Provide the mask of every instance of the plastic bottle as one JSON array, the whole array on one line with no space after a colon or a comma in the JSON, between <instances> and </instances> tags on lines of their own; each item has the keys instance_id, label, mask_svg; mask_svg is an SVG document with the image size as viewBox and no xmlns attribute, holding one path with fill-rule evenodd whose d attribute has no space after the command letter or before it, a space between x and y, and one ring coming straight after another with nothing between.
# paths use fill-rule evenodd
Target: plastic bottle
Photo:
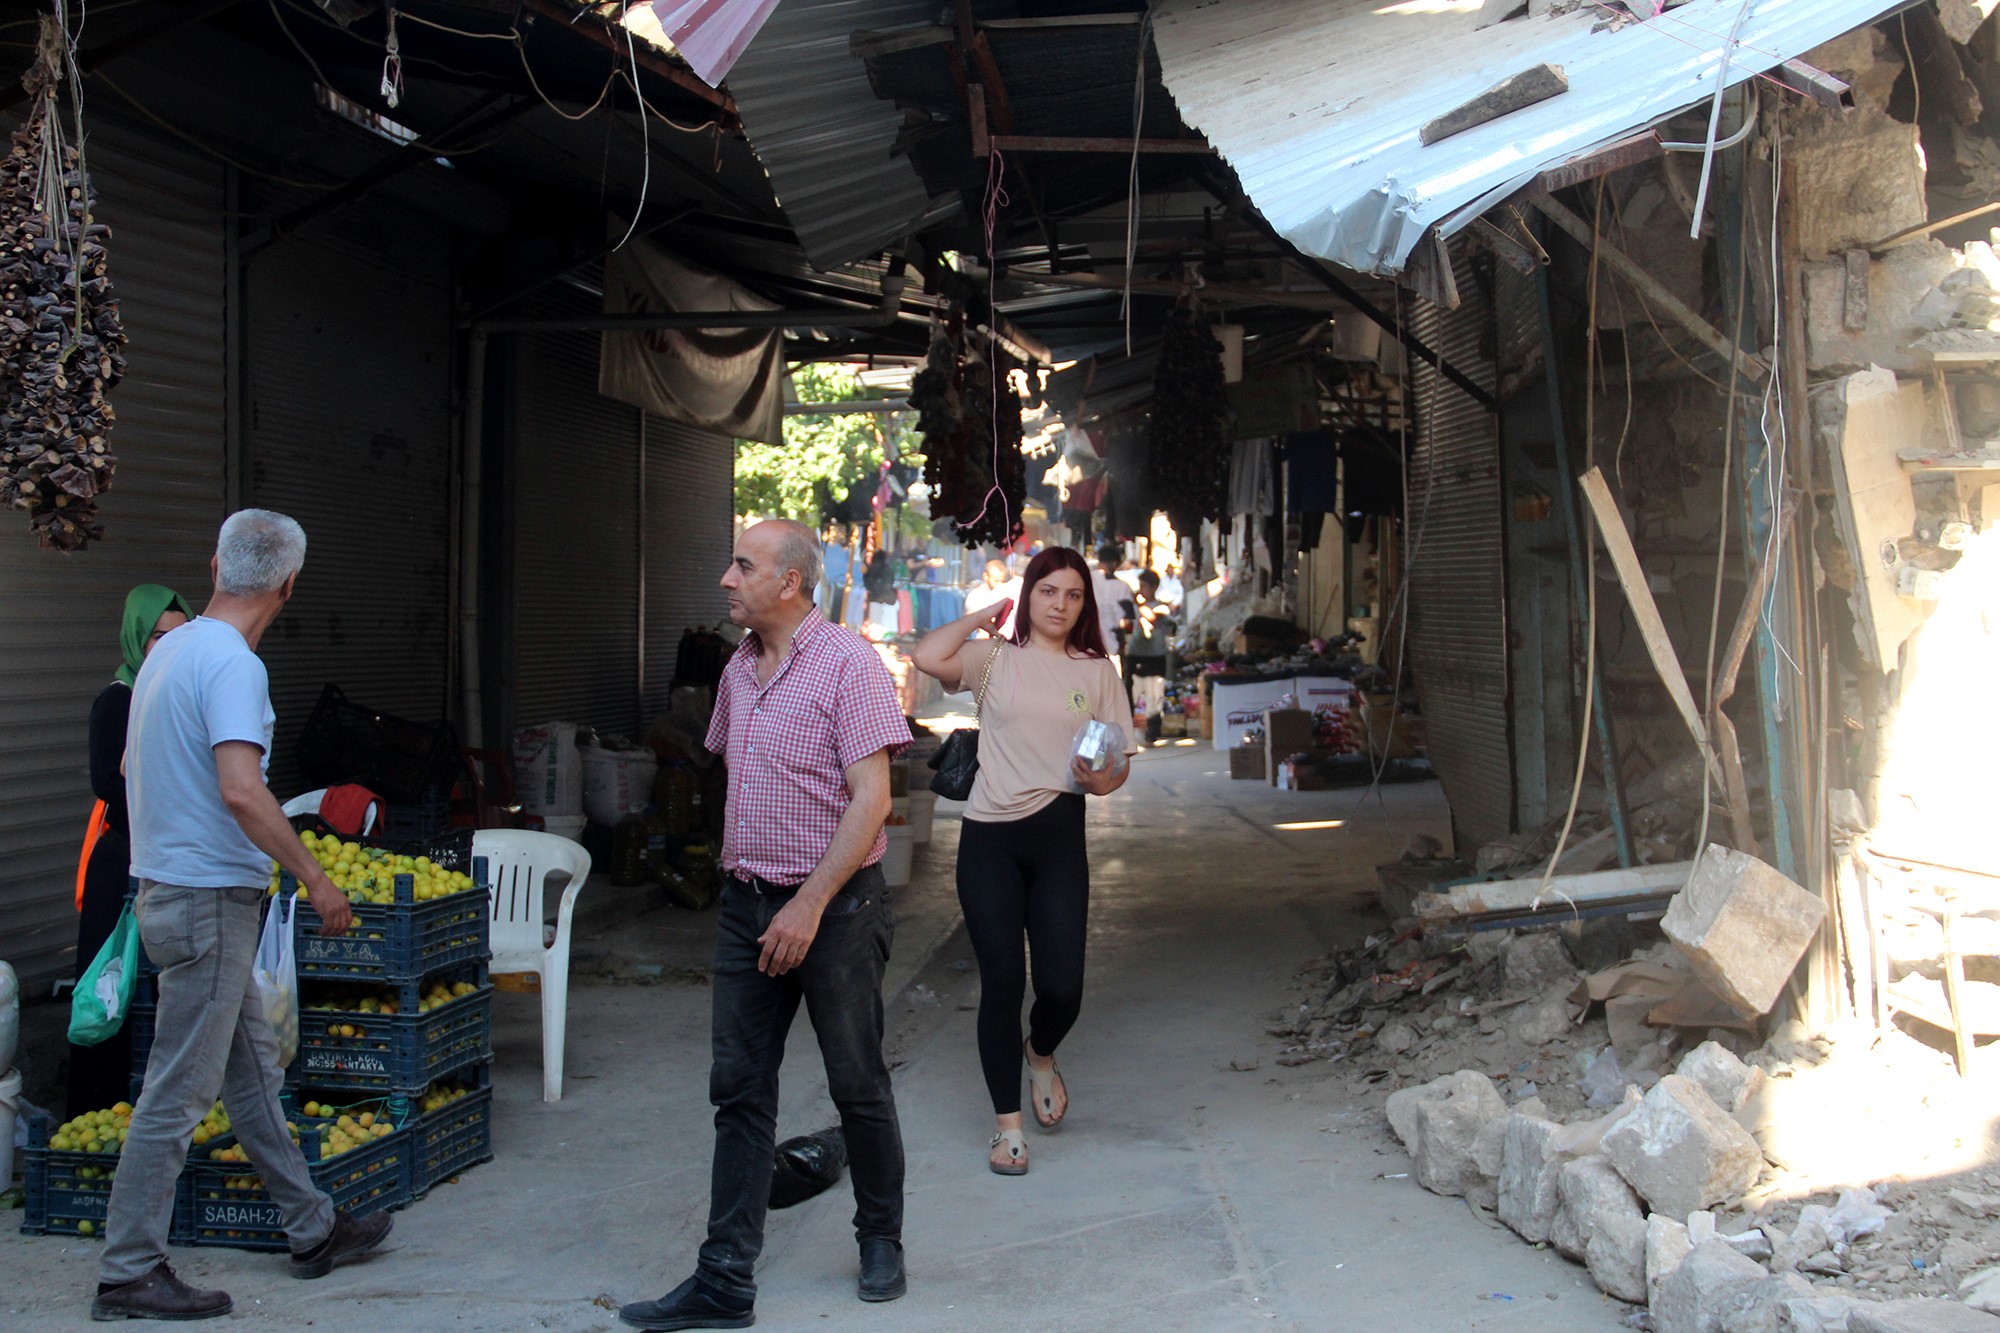
<instances>
[{"instance_id":1,"label":"plastic bottle","mask_svg":"<svg viewBox=\"0 0 2000 1333\"><path fill-rule=\"evenodd\" d=\"M624 815L614 827L610 877L613 885L619 887L635 887L647 881L647 834L646 819L643 814L635 812Z\"/></svg>"}]
</instances>

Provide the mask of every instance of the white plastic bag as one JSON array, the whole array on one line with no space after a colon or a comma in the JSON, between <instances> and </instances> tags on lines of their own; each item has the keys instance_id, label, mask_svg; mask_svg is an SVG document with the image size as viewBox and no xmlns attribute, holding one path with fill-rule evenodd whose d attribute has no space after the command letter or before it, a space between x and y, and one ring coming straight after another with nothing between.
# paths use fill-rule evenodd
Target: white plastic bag
<instances>
[{"instance_id":1,"label":"white plastic bag","mask_svg":"<svg viewBox=\"0 0 2000 1333\"><path fill-rule=\"evenodd\" d=\"M277 1038L280 1065L289 1066L298 1053L300 1036L293 922L296 901L291 895L280 894L271 899L253 965L253 982L265 1016Z\"/></svg>"},{"instance_id":2,"label":"white plastic bag","mask_svg":"<svg viewBox=\"0 0 2000 1333\"><path fill-rule=\"evenodd\" d=\"M8 963L0 960L0 1075L13 1068L19 1029L19 989L15 972Z\"/></svg>"},{"instance_id":3,"label":"white plastic bag","mask_svg":"<svg viewBox=\"0 0 2000 1333\"><path fill-rule=\"evenodd\" d=\"M1082 724L1073 738L1071 754L1074 759L1081 759L1092 772L1102 771L1114 764L1118 738L1112 728L1094 718Z\"/></svg>"},{"instance_id":4,"label":"white plastic bag","mask_svg":"<svg viewBox=\"0 0 2000 1333\"><path fill-rule=\"evenodd\" d=\"M516 793L526 814L573 816L583 814L583 780L574 723L550 722L522 729L515 736L513 745L516 771Z\"/></svg>"}]
</instances>

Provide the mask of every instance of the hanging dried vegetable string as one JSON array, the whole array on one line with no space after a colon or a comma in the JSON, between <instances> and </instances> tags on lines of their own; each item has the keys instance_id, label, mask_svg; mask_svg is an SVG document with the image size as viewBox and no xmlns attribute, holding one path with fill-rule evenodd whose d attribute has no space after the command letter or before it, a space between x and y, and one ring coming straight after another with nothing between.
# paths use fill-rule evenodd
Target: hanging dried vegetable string
<instances>
[{"instance_id":1,"label":"hanging dried vegetable string","mask_svg":"<svg viewBox=\"0 0 2000 1333\"><path fill-rule=\"evenodd\" d=\"M1025 502L1025 464L1020 451L1022 433L1019 398L1004 381L1015 365L997 345L977 350L962 348L957 331L938 324L933 330L925 367L913 380L909 401L919 412L918 428L924 437L925 479L932 492L931 514L954 519L954 532L966 547L1006 544L1023 529L1018 517ZM1002 377L996 398L993 375Z\"/></svg>"},{"instance_id":2,"label":"hanging dried vegetable string","mask_svg":"<svg viewBox=\"0 0 2000 1333\"><path fill-rule=\"evenodd\" d=\"M1176 533L1197 534L1202 518L1224 519L1230 468L1230 443L1224 431L1230 412L1223 371L1221 345L1205 322L1193 291L1184 291L1176 302L1163 331L1156 376L1150 439L1156 500L1166 512Z\"/></svg>"},{"instance_id":3,"label":"hanging dried vegetable string","mask_svg":"<svg viewBox=\"0 0 2000 1333\"><path fill-rule=\"evenodd\" d=\"M123 375L125 337L107 275L108 228L91 220L95 202L81 151L80 121L74 143L65 135L55 99L59 84L75 73L60 3L55 16L42 18L36 61L22 80L33 105L0 170L0 422L0 502L27 512L42 547L72 553L103 537L95 499L110 487L116 465L107 440L115 415L105 395Z\"/></svg>"}]
</instances>

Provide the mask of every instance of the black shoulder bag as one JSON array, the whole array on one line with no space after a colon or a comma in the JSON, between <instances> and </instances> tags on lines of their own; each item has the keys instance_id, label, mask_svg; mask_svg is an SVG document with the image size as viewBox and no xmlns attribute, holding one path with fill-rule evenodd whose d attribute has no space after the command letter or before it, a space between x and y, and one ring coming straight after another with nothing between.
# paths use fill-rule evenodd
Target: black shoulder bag
<instances>
[{"instance_id":1,"label":"black shoulder bag","mask_svg":"<svg viewBox=\"0 0 2000 1333\"><path fill-rule=\"evenodd\" d=\"M977 726L953 730L930 759L929 767L935 771L929 787L943 798L961 801L969 799L979 767L978 751L979 731ZM989 655L975 698L975 718L979 714L995 662L1006 645L997 640L994 649Z\"/></svg>"}]
</instances>

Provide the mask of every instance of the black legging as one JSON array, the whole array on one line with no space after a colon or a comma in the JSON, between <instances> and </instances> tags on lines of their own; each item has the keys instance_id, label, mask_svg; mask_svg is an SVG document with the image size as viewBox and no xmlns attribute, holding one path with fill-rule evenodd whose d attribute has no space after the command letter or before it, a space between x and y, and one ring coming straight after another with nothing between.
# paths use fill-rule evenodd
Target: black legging
<instances>
[{"instance_id":1,"label":"black legging","mask_svg":"<svg viewBox=\"0 0 2000 1333\"><path fill-rule=\"evenodd\" d=\"M1028 980L1023 938L1032 954L1035 999L1030 1014L1030 1039L1037 1056L1052 1055L1077 1018L1082 1000L1089 887L1083 796L1069 792L1027 818L1005 822L962 821L957 876L959 898L981 975L982 991L977 1026L980 1061L997 1116L1021 1111L1021 1008Z\"/></svg>"}]
</instances>

